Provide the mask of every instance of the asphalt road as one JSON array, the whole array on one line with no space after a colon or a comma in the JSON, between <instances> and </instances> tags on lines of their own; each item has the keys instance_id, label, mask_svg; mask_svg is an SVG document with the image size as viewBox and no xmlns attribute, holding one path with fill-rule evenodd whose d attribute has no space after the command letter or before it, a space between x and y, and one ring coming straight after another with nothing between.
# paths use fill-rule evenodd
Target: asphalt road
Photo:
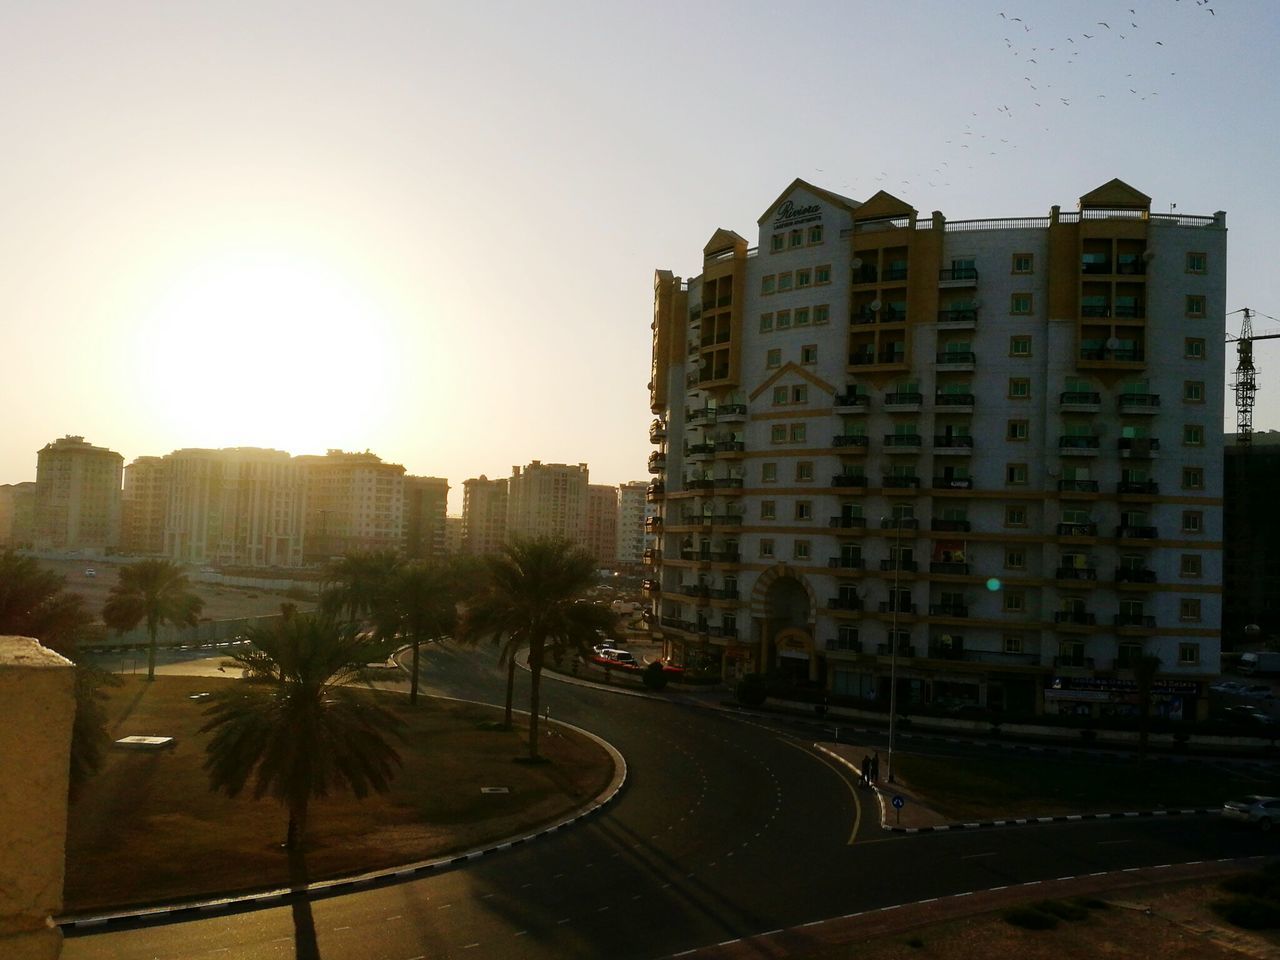
<instances>
[{"instance_id":1,"label":"asphalt road","mask_svg":"<svg viewBox=\"0 0 1280 960\"><path fill-rule=\"evenodd\" d=\"M1152 865L1280 852L1280 840L1206 817L1109 820L913 835L881 832L870 795L851 786L844 773L812 749L813 733L786 723L547 680L542 695L552 717L585 727L613 743L626 756L631 774L625 792L599 816L543 838L452 870L338 897L188 922L71 936L63 957L80 958L323 957L327 960L415 960L419 958L656 958L711 944L883 906L1026 882ZM432 648L425 659L424 685L431 693L500 703L503 679L489 653ZM527 690L527 677L520 676L518 698Z\"/></svg>"}]
</instances>

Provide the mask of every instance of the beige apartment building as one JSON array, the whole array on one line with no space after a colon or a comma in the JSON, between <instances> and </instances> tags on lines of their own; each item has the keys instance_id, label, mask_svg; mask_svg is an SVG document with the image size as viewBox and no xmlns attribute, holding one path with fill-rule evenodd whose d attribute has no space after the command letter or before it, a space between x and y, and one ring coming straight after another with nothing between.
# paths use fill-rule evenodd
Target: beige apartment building
<instances>
[{"instance_id":1,"label":"beige apartment building","mask_svg":"<svg viewBox=\"0 0 1280 960\"><path fill-rule=\"evenodd\" d=\"M35 481L0 485L0 547L16 547L30 545L34 529Z\"/></svg>"},{"instance_id":2,"label":"beige apartment building","mask_svg":"<svg viewBox=\"0 0 1280 960\"><path fill-rule=\"evenodd\" d=\"M45 551L78 551L89 554L104 554L116 550L119 541L123 458L119 453L87 443L83 437L67 435L47 445L38 452L34 518L33 544L35 549Z\"/></svg>"},{"instance_id":3,"label":"beige apartment building","mask_svg":"<svg viewBox=\"0 0 1280 960\"><path fill-rule=\"evenodd\" d=\"M618 538L618 512L619 490L615 485L589 484L587 488L587 500L584 547L601 566L612 566L616 561Z\"/></svg>"},{"instance_id":4,"label":"beige apartment building","mask_svg":"<svg viewBox=\"0 0 1280 960\"><path fill-rule=\"evenodd\" d=\"M447 479L406 475L404 479L405 555L416 560L443 556L447 553L446 532L446 519L449 484Z\"/></svg>"},{"instance_id":5,"label":"beige apartment building","mask_svg":"<svg viewBox=\"0 0 1280 960\"><path fill-rule=\"evenodd\" d=\"M165 527L169 503L169 465L165 457L142 456L125 467L122 500L122 522L121 549L123 553L136 556L162 556L165 551Z\"/></svg>"},{"instance_id":6,"label":"beige apartment building","mask_svg":"<svg viewBox=\"0 0 1280 960\"><path fill-rule=\"evenodd\" d=\"M646 542L646 517L654 512L646 497L648 486L647 481L632 481L619 485L618 492L617 548L616 559L620 565L641 565Z\"/></svg>"},{"instance_id":7,"label":"beige apartment building","mask_svg":"<svg viewBox=\"0 0 1280 960\"><path fill-rule=\"evenodd\" d=\"M490 555L499 552L506 541L508 496L508 479L492 479L482 476L464 481L464 505L462 521L462 552L476 556Z\"/></svg>"},{"instance_id":8,"label":"beige apartment building","mask_svg":"<svg viewBox=\"0 0 1280 960\"><path fill-rule=\"evenodd\" d=\"M308 562L321 562L355 551L402 551L405 541L405 469L402 465L386 463L370 452L359 453L330 450L323 456L301 456L294 459L302 470L306 489L305 526L306 532L305 557Z\"/></svg>"},{"instance_id":9,"label":"beige apartment building","mask_svg":"<svg viewBox=\"0 0 1280 960\"><path fill-rule=\"evenodd\" d=\"M536 460L522 468L514 465L509 483L507 510L507 536L512 537L554 537L567 539L575 544L584 544L586 538L588 469L587 464L544 464Z\"/></svg>"}]
</instances>

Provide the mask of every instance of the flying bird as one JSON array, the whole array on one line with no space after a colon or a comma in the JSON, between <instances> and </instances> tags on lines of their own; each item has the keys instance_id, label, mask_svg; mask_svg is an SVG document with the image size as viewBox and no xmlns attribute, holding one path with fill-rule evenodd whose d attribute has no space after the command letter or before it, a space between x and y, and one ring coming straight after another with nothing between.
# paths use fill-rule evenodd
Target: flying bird
<instances>
[{"instance_id":1,"label":"flying bird","mask_svg":"<svg viewBox=\"0 0 1280 960\"><path fill-rule=\"evenodd\" d=\"M1162 41L1155 41L1156 45L1164 45Z\"/></svg>"},{"instance_id":2,"label":"flying bird","mask_svg":"<svg viewBox=\"0 0 1280 960\"><path fill-rule=\"evenodd\" d=\"M1086 39L1092 39L1093 37L1092 35L1084 34L1081 35Z\"/></svg>"},{"instance_id":3,"label":"flying bird","mask_svg":"<svg viewBox=\"0 0 1280 960\"><path fill-rule=\"evenodd\" d=\"M1103 28L1111 29L1109 25L1105 22L1100 21L1096 23L1105 27Z\"/></svg>"}]
</instances>

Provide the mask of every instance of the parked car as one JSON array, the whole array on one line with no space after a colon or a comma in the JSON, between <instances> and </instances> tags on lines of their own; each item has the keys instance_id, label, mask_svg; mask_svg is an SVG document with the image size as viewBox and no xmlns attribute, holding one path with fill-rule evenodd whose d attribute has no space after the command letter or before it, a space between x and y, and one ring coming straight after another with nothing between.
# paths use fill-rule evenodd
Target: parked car
<instances>
[{"instance_id":1,"label":"parked car","mask_svg":"<svg viewBox=\"0 0 1280 960\"><path fill-rule=\"evenodd\" d=\"M92 568L86 568L84 571L84 576L92 578L92 577L96 577L96 569Z\"/></svg>"},{"instance_id":2,"label":"parked car","mask_svg":"<svg viewBox=\"0 0 1280 960\"><path fill-rule=\"evenodd\" d=\"M596 660L604 662L606 666L617 665L632 668L639 668L639 663L630 651L610 647L606 647L596 651Z\"/></svg>"},{"instance_id":3,"label":"parked car","mask_svg":"<svg viewBox=\"0 0 1280 960\"><path fill-rule=\"evenodd\" d=\"M1250 795L1241 800L1227 801L1222 807L1222 816L1226 819L1257 825L1264 831L1270 831L1280 818L1280 798L1257 795Z\"/></svg>"},{"instance_id":4,"label":"parked car","mask_svg":"<svg viewBox=\"0 0 1280 960\"><path fill-rule=\"evenodd\" d=\"M1210 691L1216 693L1238 695L1243 695L1248 688L1248 686L1240 681L1224 680L1210 686Z\"/></svg>"},{"instance_id":5,"label":"parked car","mask_svg":"<svg viewBox=\"0 0 1280 960\"><path fill-rule=\"evenodd\" d=\"M1271 727L1277 724L1275 718L1257 706L1247 704L1228 707L1223 711L1223 715L1229 719L1248 724Z\"/></svg>"}]
</instances>

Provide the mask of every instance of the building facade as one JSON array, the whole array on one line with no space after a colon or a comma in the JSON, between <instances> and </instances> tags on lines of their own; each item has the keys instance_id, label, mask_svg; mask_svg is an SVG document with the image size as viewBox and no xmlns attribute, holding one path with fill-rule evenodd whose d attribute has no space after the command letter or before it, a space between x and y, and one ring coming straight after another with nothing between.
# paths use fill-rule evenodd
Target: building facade
<instances>
[{"instance_id":1,"label":"building facade","mask_svg":"<svg viewBox=\"0 0 1280 960\"><path fill-rule=\"evenodd\" d=\"M34 549L41 551L75 551L95 555L113 552L119 547L123 458L119 453L87 443L83 437L67 435L38 450L33 537Z\"/></svg>"},{"instance_id":2,"label":"building facade","mask_svg":"<svg viewBox=\"0 0 1280 960\"><path fill-rule=\"evenodd\" d=\"M385 463L377 456L367 451L360 453L330 450L323 456L300 456L294 459L301 469L306 491L304 556L307 562L323 562L352 552L369 551L402 551L405 539L405 469L402 465Z\"/></svg>"},{"instance_id":3,"label":"building facade","mask_svg":"<svg viewBox=\"0 0 1280 960\"><path fill-rule=\"evenodd\" d=\"M440 557L447 553L446 534L446 519L449 484L447 479L406 475L404 479L405 555L412 559L424 559Z\"/></svg>"},{"instance_id":4,"label":"building facade","mask_svg":"<svg viewBox=\"0 0 1280 960\"><path fill-rule=\"evenodd\" d=\"M588 484L587 489L584 548L593 556L601 567L611 567L615 564L618 550L618 528L619 488L613 485Z\"/></svg>"},{"instance_id":5,"label":"building facade","mask_svg":"<svg viewBox=\"0 0 1280 960\"><path fill-rule=\"evenodd\" d=\"M473 556L484 556L498 553L506 542L508 495L508 479L492 479L482 476L464 481L464 506L462 522L462 551Z\"/></svg>"},{"instance_id":6,"label":"building facade","mask_svg":"<svg viewBox=\"0 0 1280 960\"><path fill-rule=\"evenodd\" d=\"M645 480L622 483L618 489L617 562L624 567L637 567L642 564L646 540L646 518L652 511L652 505L648 503L646 496L648 485Z\"/></svg>"},{"instance_id":7,"label":"building facade","mask_svg":"<svg viewBox=\"0 0 1280 960\"><path fill-rule=\"evenodd\" d=\"M33 544L36 482L31 481L0 485L0 547L29 547Z\"/></svg>"},{"instance_id":8,"label":"building facade","mask_svg":"<svg viewBox=\"0 0 1280 960\"><path fill-rule=\"evenodd\" d=\"M125 467L122 497L122 524L121 549L123 553L134 556L162 556L165 552L165 527L170 499L169 479L170 473L168 461L164 457L142 456Z\"/></svg>"},{"instance_id":9,"label":"building facade","mask_svg":"<svg viewBox=\"0 0 1280 960\"><path fill-rule=\"evenodd\" d=\"M1117 179L1081 197L1076 212L1053 207L1047 217L948 222L940 211L925 217L884 191L861 203L797 180L759 218L756 246L730 230L717 230L704 248L700 274L685 282L665 270L655 274L649 500L660 508L648 590L659 601L655 627L673 659L717 663L725 676L758 670L789 676L850 697L886 702L891 670L906 702L961 701L1019 713L1131 713L1137 711L1136 665L1141 657L1160 658L1154 698L1158 712L1177 718L1205 713L1205 683L1219 672L1222 566L1222 431L1226 242L1225 217L1152 214L1150 198Z\"/></svg>"},{"instance_id":10,"label":"building facade","mask_svg":"<svg viewBox=\"0 0 1280 960\"><path fill-rule=\"evenodd\" d=\"M576 545L583 545L586 540L588 469L586 464L545 464L535 460L523 468L514 465L508 486L506 527L508 537L550 537L567 539Z\"/></svg>"}]
</instances>

